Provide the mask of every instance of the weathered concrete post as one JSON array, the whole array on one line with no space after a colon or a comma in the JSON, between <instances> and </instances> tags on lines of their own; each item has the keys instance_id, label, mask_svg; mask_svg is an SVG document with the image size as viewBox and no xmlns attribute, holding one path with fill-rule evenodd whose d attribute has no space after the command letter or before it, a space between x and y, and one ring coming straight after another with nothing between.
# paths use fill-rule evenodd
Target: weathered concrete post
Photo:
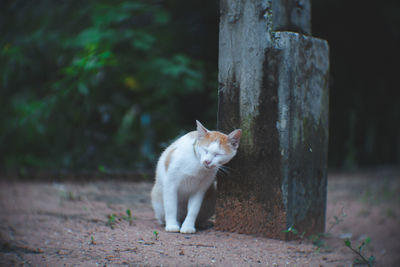
<instances>
[{"instance_id":1,"label":"weathered concrete post","mask_svg":"<svg viewBox=\"0 0 400 267\"><path fill-rule=\"evenodd\" d=\"M219 96L218 129L227 132L240 127L243 133L238 154L230 163L232 170L228 175L218 177L218 192L215 227L220 230L262 235L267 237L283 239L293 238L282 231L293 225L300 233L305 231L306 235L324 231L325 222L327 171L328 114L328 79L329 69L328 42L305 35L311 33L310 0L220 0L219 78Z\"/></svg>"}]
</instances>

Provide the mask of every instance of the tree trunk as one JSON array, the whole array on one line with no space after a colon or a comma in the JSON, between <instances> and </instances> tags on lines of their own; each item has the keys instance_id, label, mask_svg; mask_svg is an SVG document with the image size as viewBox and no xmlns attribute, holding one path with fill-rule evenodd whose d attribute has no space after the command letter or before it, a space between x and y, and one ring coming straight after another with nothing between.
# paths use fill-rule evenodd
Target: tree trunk
<instances>
[{"instance_id":1,"label":"tree trunk","mask_svg":"<svg viewBox=\"0 0 400 267\"><path fill-rule=\"evenodd\" d=\"M218 188L216 228L220 230L262 235L273 238L286 239L295 237L282 232L291 226L301 233L311 234L324 231L325 223L327 165L328 121L328 77L329 73L328 46L326 41L292 32L276 32L274 12L281 16L282 12L275 11L280 1L276 0L263 1L259 0L247 1L221 0L221 8L219 56L219 84L218 129L224 132L228 132L235 128L241 128L243 133L237 156L229 163L232 170L228 176L218 176ZM311 28L305 23L297 23L300 32L310 32ZM309 13L299 17L309 21ZM285 29L283 22L278 29ZM278 21L291 21L286 18Z\"/></svg>"}]
</instances>

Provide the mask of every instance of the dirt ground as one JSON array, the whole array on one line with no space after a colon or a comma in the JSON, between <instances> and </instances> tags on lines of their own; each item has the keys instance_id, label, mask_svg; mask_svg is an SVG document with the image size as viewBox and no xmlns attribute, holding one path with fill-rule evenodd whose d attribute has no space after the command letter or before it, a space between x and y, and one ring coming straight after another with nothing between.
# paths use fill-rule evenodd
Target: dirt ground
<instances>
[{"instance_id":1,"label":"dirt ground","mask_svg":"<svg viewBox=\"0 0 400 267\"><path fill-rule=\"evenodd\" d=\"M357 248L368 236L372 241L361 251L368 259L372 254L376 260L375 266L400 266L400 172L391 170L353 173L329 173L326 234L314 237L314 245L310 238L288 242L269 239L261 237L216 231L212 228L200 231L192 236L176 233L167 233L156 223L151 208L149 194L152 184L148 182L108 181L74 182L31 182L1 179L0 185L0 266L197 266L351 266L358 256L344 245L344 238L350 238L353 247Z\"/></svg>"}]
</instances>

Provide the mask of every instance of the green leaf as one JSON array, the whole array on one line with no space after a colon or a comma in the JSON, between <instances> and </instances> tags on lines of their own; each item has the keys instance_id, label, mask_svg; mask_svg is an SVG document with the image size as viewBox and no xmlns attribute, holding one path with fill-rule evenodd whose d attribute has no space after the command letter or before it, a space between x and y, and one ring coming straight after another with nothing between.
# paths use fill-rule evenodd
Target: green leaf
<instances>
[{"instance_id":1,"label":"green leaf","mask_svg":"<svg viewBox=\"0 0 400 267\"><path fill-rule=\"evenodd\" d=\"M85 96L87 96L89 93L89 89L85 83L82 82L78 84L78 89L79 93Z\"/></svg>"},{"instance_id":2,"label":"green leaf","mask_svg":"<svg viewBox=\"0 0 400 267\"><path fill-rule=\"evenodd\" d=\"M81 46L83 47L89 44L95 43L99 43L102 37L102 33L100 29L96 27L93 27L85 29L78 34L73 40L69 41L69 44L77 46Z\"/></svg>"},{"instance_id":3,"label":"green leaf","mask_svg":"<svg viewBox=\"0 0 400 267\"><path fill-rule=\"evenodd\" d=\"M121 9L130 10L142 10L147 6L141 3L136 3L131 1L129 2L123 2L120 6Z\"/></svg>"},{"instance_id":4,"label":"green leaf","mask_svg":"<svg viewBox=\"0 0 400 267\"><path fill-rule=\"evenodd\" d=\"M106 168L102 165L99 165L98 168L99 172L104 173L106 172Z\"/></svg>"},{"instance_id":5,"label":"green leaf","mask_svg":"<svg viewBox=\"0 0 400 267\"><path fill-rule=\"evenodd\" d=\"M291 225L288 229L283 231L285 233L289 233L290 232L294 234L295 235L299 234L298 233L298 232L294 227L293 229L294 225Z\"/></svg>"},{"instance_id":6,"label":"green leaf","mask_svg":"<svg viewBox=\"0 0 400 267\"><path fill-rule=\"evenodd\" d=\"M154 236L157 241L158 238L158 234L159 234L157 230L156 229L153 233Z\"/></svg>"},{"instance_id":7,"label":"green leaf","mask_svg":"<svg viewBox=\"0 0 400 267\"><path fill-rule=\"evenodd\" d=\"M115 223L116 217L116 215L115 214L112 214L108 215L108 223L110 224Z\"/></svg>"},{"instance_id":8,"label":"green leaf","mask_svg":"<svg viewBox=\"0 0 400 267\"><path fill-rule=\"evenodd\" d=\"M303 234L300 235L300 238L303 238L306 233L305 231L301 233Z\"/></svg>"},{"instance_id":9,"label":"green leaf","mask_svg":"<svg viewBox=\"0 0 400 267\"><path fill-rule=\"evenodd\" d=\"M371 238L370 237L366 237L365 239L361 244L359 248L359 252L361 253L365 246L366 246L371 242Z\"/></svg>"},{"instance_id":10,"label":"green leaf","mask_svg":"<svg viewBox=\"0 0 400 267\"><path fill-rule=\"evenodd\" d=\"M126 212L127 216L130 217L132 216L131 210L129 209L127 209Z\"/></svg>"},{"instance_id":11,"label":"green leaf","mask_svg":"<svg viewBox=\"0 0 400 267\"><path fill-rule=\"evenodd\" d=\"M369 265L372 266L375 262L375 257L371 255L368 260Z\"/></svg>"},{"instance_id":12,"label":"green leaf","mask_svg":"<svg viewBox=\"0 0 400 267\"><path fill-rule=\"evenodd\" d=\"M345 239L344 242L345 246L347 246L347 247L351 248L351 241L349 239Z\"/></svg>"},{"instance_id":13,"label":"green leaf","mask_svg":"<svg viewBox=\"0 0 400 267\"><path fill-rule=\"evenodd\" d=\"M135 38L132 43L132 46L137 49L142 50L146 50L144 51L151 49L156 40L156 38L152 35L145 33L137 33L139 34L135 34Z\"/></svg>"},{"instance_id":14,"label":"green leaf","mask_svg":"<svg viewBox=\"0 0 400 267\"><path fill-rule=\"evenodd\" d=\"M283 231L284 233L288 233L292 231L292 229L293 225L292 224L289 228Z\"/></svg>"},{"instance_id":15,"label":"green leaf","mask_svg":"<svg viewBox=\"0 0 400 267\"><path fill-rule=\"evenodd\" d=\"M168 14L164 12L157 12L156 15L155 19L157 23L163 24L167 23L170 19Z\"/></svg>"},{"instance_id":16,"label":"green leaf","mask_svg":"<svg viewBox=\"0 0 400 267\"><path fill-rule=\"evenodd\" d=\"M359 247L358 249L360 254L361 254L364 247L365 247L366 243L363 241Z\"/></svg>"}]
</instances>

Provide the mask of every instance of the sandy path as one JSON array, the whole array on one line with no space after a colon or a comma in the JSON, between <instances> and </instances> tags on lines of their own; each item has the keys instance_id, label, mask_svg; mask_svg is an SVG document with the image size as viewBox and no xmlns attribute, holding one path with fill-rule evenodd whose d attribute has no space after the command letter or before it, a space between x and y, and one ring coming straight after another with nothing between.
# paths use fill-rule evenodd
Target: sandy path
<instances>
[{"instance_id":1,"label":"sandy path","mask_svg":"<svg viewBox=\"0 0 400 267\"><path fill-rule=\"evenodd\" d=\"M149 192L152 184L146 182L98 181L87 183L12 182L0 181L0 266L203 266L350 266L356 257L343 243L343 238L350 237L353 244L359 244L361 240L371 236L371 243L364 251L366 256L375 255L377 266L400 266L400 191L400 176L394 172L387 174L331 174L329 178L327 220L328 235L321 239L321 247L312 244L309 239L298 241L286 242L251 236L216 231L212 228L200 231L192 236L165 232L155 221L150 205ZM127 214L128 208L131 212L131 218Z\"/></svg>"}]
</instances>

